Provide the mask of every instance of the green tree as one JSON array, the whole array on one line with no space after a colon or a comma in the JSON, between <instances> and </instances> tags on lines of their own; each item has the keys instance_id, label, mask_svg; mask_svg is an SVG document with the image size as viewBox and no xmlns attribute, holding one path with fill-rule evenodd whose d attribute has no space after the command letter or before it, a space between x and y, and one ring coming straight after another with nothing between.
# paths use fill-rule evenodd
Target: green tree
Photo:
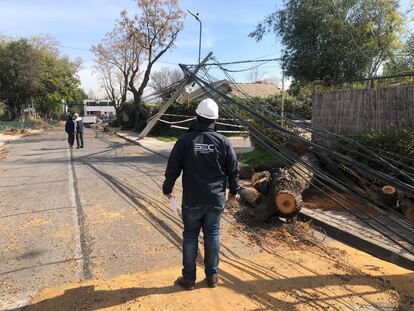
<instances>
[{"instance_id":1,"label":"green tree","mask_svg":"<svg viewBox=\"0 0 414 311\"><path fill-rule=\"evenodd\" d=\"M411 34L407 41L399 53L393 57L385 64L384 69L384 75L392 75L399 74L405 72L409 72L414 71L414 34Z\"/></svg>"},{"instance_id":2,"label":"green tree","mask_svg":"<svg viewBox=\"0 0 414 311\"><path fill-rule=\"evenodd\" d=\"M4 102L12 118L16 118L20 117L24 108L31 104L32 96L37 86L37 79L40 69L40 54L30 45L26 39L21 39L16 41L7 41L0 45L0 100Z\"/></svg>"},{"instance_id":3,"label":"green tree","mask_svg":"<svg viewBox=\"0 0 414 311\"><path fill-rule=\"evenodd\" d=\"M71 61L66 57L61 57L53 40L49 38L36 37L29 40L25 39L16 40L4 39L0 39L0 100L5 103L11 118L20 118L25 107L34 106L43 117L57 116L61 110L63 102L70 103L78 100L81 96L81 92L79 88L80 82L76 74L80 65L80 60Z\"/></svg>"},{"instance_id":4,"label":"green tree","mask_svg":"<svg viewBox=\"0 0 414 311\"><path fill-rule=\"evenodd\" d=\"M350 80L373 76L377 73L384 61L391 57L400 44L400 34L403 30L404 20L403 16L399 11L398 1L392 0L316 0L312 1L304 0L288 0L283 8L267 16L264 21L258 24L255 30L249 35L257 40L261 40L265 34L270 33L280 36L284 47L283 52L283 66L287 75L293 77L296 82L304 83L316 80L330 79L337 80Z\"/></svg>"},{"instance_id":5,"label":"green tree","mask_svg":"<svg viewBox=\"0 0 414 311\"><path fill-rule=\"evenodd\" d=\"M41 57L39 77L37 77L38 85L34 94L33 99L38 112L45 117L57 116L62 112L62 104L75 102L79 96L79 87L80 83L79 79L76 75L76 66L70 62L67 58L61 58L49 51L44 51Z\"/></svg>"}]
</instances>

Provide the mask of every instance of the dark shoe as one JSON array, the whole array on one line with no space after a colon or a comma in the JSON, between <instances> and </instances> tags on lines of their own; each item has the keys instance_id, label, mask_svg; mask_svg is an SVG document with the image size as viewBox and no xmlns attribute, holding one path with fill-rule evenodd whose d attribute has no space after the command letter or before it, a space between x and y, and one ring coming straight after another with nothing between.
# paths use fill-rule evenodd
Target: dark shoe
<instances>
[{"instance_id":1,"label":"dark shoe","mask_svg":"<svg viewBox=\"0 0 414 311\"><path fill-rule=\"evenodd\" d=\"M76 149L79 149L80 147L78 145Z\"/></svg>"},{"instance_id":2,"label":"dark shoe","mask_svg":"<svg viewBox=\"0 0 414 311\"><path fill-rule=\"evenodd\" d=\"M187 290L191 290L195 289L195 281L188 280L181 276L174 282L177 284Z\"/></svg>"},{"instance_id":3,"label":"dark shoe","mask_svg":"<svg viewBox=\"0 0 414 311\"><path fill-rule=\"evenodd\" d=\"M81 147L80 145L80 148L84 148L83 144Z\"/></svg>"},{"instance_id":4,"label":"dark shoe","mask_svg":"<svg viewBox=\"0 0 414 311\"><path fill-rule=\"evenodd\" d=\"M206 278L208 286L211 288L217 287L218 283L218 276L217 274L212 276L207 276Z\"/></svg>"}]
</instances>

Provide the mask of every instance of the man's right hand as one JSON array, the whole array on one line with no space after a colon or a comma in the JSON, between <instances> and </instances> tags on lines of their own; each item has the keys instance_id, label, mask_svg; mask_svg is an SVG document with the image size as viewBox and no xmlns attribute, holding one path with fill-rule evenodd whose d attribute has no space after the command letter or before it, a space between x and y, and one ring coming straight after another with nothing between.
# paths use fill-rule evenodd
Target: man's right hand
<instances>
[{"instance_id":1,"label":"man's right hand","mask_svg":"<svg viewBox=\"0 0 414 311\"><path fill-rule=\"evenodd\" d=\"M230 203L235 203L237 200L237 195L232 195L229 193L228 197L228 201L232 202Z\"/></svg>"},{"instance_id":2,"label":"man's right hand","mask_svg":"<svg viewBox=\"0 0 414 311\"><path fill-rule=\"evenodd\" d=\"M164 194L164 196L170 200L173 196L171 192L170 194Z\"/></svg>"}]
</instances>

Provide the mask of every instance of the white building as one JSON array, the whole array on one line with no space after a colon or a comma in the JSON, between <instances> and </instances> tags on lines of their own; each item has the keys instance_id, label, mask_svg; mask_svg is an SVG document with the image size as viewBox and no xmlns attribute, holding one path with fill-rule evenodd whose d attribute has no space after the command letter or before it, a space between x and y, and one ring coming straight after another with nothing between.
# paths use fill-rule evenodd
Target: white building
<instances>
[{"instance_id":1,"label":"white building","mask_svg":"<svg viewBox=\"0 0 414 311\"><path fill-rule=\"evenodd\" d=\"M86 99L88 100L84 100L84 114L85 116L90 115L96 116L107 115L115 114L116 113L114 105L111 101L107 99L100 100Z\"/></svg>"}]
</instances>

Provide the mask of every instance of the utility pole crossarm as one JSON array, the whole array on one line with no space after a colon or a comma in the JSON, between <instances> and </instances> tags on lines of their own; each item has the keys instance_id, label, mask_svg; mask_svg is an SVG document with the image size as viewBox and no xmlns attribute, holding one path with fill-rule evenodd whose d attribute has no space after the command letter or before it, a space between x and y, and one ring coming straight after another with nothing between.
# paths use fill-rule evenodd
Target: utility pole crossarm
<instances>
[{"instance_id":1,"label":"utility pole crossarm","mask_svg":"<svg viewBox=\"0 0 414 311\"><path fill-rule=\"evenodd\" d=\"M167 110L171 105L181 94L186 86L191 83L193 79L192 76L197 74L197 73L202 66L211 58L212 54L212 52L210 52L203 60L201 63L196 66L192 75L187 75L183 81L182 81L177 89L174 93L168 100L161 108L154 118L150 120L150 121L147 125L138 136L138 139L142 139L145 138L155 125L161 117Z\"/></svg>"}]
</instances>

